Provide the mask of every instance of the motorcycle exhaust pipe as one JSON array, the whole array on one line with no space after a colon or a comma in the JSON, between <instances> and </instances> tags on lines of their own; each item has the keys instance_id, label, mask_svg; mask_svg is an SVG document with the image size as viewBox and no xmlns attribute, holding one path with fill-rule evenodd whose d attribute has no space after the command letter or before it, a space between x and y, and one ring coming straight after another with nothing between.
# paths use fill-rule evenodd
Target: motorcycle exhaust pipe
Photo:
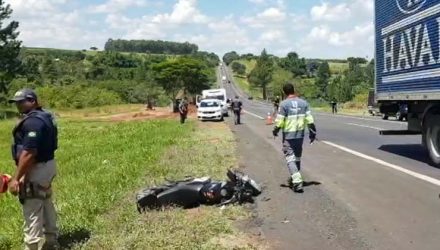
<instances>
[{"instance_id":1,"label":"motorcycle exhaust pipe","mask_svg":"<svg viewBox=\"0 0 440 250\"><path fill-rule=\"evenodd\" d=\"M7 192L8 188L8 184L11 178L12 177L6 174L0 174L0 194L3 193Z\"/></svg>"}]
</instances>

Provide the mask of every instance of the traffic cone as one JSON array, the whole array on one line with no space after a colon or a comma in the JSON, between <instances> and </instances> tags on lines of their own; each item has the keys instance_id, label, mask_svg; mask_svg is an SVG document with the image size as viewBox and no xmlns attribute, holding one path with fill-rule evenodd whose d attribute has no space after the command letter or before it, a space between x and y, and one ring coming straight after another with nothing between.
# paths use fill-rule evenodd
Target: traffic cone
<instances>
[{"instance_id":1,"label":"traffic cone","mask_svg":"<svg viewBox=\"0 0 440 250\"><path fill-rule=\"evenodd\" d=\"M268 115L266 121L266 125L273 125L273 121L271 113L268 113Z\"/></svg>"},{"instance_id":2,"label":"traffic cone","mask_svg":"<svg viewBox=\"0 0 440 250\"><path fill-rule=\"evenodd\" d=\"M8 185L9 181L11 178L12 177L6 174L2 174L4 175L0 175L0 193L5 193L8 189Z\"/></svg>"}]
</instances>

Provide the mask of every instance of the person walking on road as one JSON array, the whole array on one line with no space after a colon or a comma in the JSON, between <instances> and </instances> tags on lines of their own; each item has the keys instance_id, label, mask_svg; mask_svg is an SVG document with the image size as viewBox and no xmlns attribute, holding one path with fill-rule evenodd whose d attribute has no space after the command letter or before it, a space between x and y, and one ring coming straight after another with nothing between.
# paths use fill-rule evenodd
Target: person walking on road
<instances>
[{"instance_id":1,"label":"person walking on road","mask_svg":"<svg viewBox=\"0 0 440 250\"><path fill-rule=\"evenodd\" d=\"M283 90L287 98L281 102L277 117L275 121L275 126L273 130L273 135L277 138L279 131L282 131L283 152L285 156L290 174L288 181L289 186L296 192L300 193L303 192L303 179L300 172L301 168L301 159L306 126L308 126L310 143L313 143L316 138L316 128L314 124L314 119L309 108L309 104L304 100L296 96L293 84L288 83L283 86Z\"/></svg>"},{"instance_id":2,"label":"person walking on road","mask_svg":"<svg viewBox=\"0 0 440 250\"><path fill-rule=\"evenodd\" d=\"M9 102L15 103L19 111L23 116L13 130L13 136L14 142L12 146L12 156L16 164L16 170L14 175L9 183L9 190L11 194L19 196L20 203L22 204L24 220L24 237L25 249L31 250L50 249L58 249L59 245L57 239L59 231L56 223L57 217L54 205L52 199L52 182L56 174L56 163L54 157L55 152L57 148L57 128L53 115L43 110L38 103L37 96L31 89L24 89L17 92Z\"/></svg>"},{"instance_id":3,"label":"person walking on road","mask_svg":"<svg viewBox=\"0 0 440 250\"><path fill-rule=\"evenodd\" d=\"M184 124L186 119L187 119L188 109L188 104L187 97L184 97L181 101L179 105L180 121L181 124Z\"/></svg>"},{"instance_id":4,"label":"person walking on road","mask_svg":"<svg viewBox=\"0 0 440 250\"><path fill-rule=\"evenodd\" d=\"M231 104L234 115L234 121L235 125L240 124L241 124L241 120L240 120L242 108L243 105L238 96L235 96L235 98L232 102L232 104Z\"/></svg>"}]
</instances>

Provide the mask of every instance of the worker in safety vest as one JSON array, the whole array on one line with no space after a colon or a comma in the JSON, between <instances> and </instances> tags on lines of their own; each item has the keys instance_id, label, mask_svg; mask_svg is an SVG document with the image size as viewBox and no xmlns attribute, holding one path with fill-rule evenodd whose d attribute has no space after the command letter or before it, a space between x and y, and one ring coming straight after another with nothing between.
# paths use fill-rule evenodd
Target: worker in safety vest
<instances>
[{"instance_id":1,"label":"worker in safety vest","mask_svg":"<svg viewBox=\"0 0 440 250\"><path fill-rule=\"evenodd\" d=\"M279 131L282 131L283 151L285 155L290 176L288 181L290 187L292 187L295 192L303 193L303 179L300 172L301 166L301 159L303 147L303 143L306 126L309 130L310 143L313 143L316 137L316 128L314 124L314 119L309 108L308 102L296 96L293 84L289 83L283 86L283 91L287 97L284 101L281 102L277 117L275 121L275 127L273 131L273 136L278 136Z\"/></svg>"}]
</instances>

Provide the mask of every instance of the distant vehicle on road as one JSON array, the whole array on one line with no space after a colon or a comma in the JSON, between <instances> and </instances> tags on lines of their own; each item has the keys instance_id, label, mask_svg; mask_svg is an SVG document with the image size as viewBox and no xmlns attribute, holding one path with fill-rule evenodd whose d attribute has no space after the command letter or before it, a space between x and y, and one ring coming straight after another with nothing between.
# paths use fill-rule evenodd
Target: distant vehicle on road
<instances>
[{"instance_id":1,"label":"distant vehicle on road","mask_svg":"<svg viewBox=\"0 0 440 250\"><path fill-rule=\"evenodd\" d=\"M222 105L222 109L223 115L224 117L228 117L229 115L227 104L227 97L226 90L222 88L223 89L215 89L203 90L202 92L202 96L197 96L197 103L199 106L199 102L202 100L207 99L215 99L220 101Z\"/></svg>"},{"instance_id":2,"label":"distant vehicle on road","mask_svg":"<svg viewBox=\"0 0 440 250\"><path fill-rule=\"evenodd\" d=\"M407 1L375 0L375 32L376 36L375 55L376 78L375 87L376 98L381 113L386 115L392 113L407 112L407 130L391 131L381 131L381 135L398 135L421 134L422 143L428 150L431 160L436 166L440 166L440 63L438 56L440 49L438 40L439 36L439 21L438 16L440 4L439 0Z\"/></svg>"},{"instance_id":3,"label":"distant vehicle on road","mask_svg":"<svg viewBox=\"0 0 440 250\"><path fill-rule=\"evenodd\" d=\"M198 107L197 114L199 120L215 120L224 121L223 108L222 102L216 99L204 99L196 106Z\"/></svg>"}]
</instances>

